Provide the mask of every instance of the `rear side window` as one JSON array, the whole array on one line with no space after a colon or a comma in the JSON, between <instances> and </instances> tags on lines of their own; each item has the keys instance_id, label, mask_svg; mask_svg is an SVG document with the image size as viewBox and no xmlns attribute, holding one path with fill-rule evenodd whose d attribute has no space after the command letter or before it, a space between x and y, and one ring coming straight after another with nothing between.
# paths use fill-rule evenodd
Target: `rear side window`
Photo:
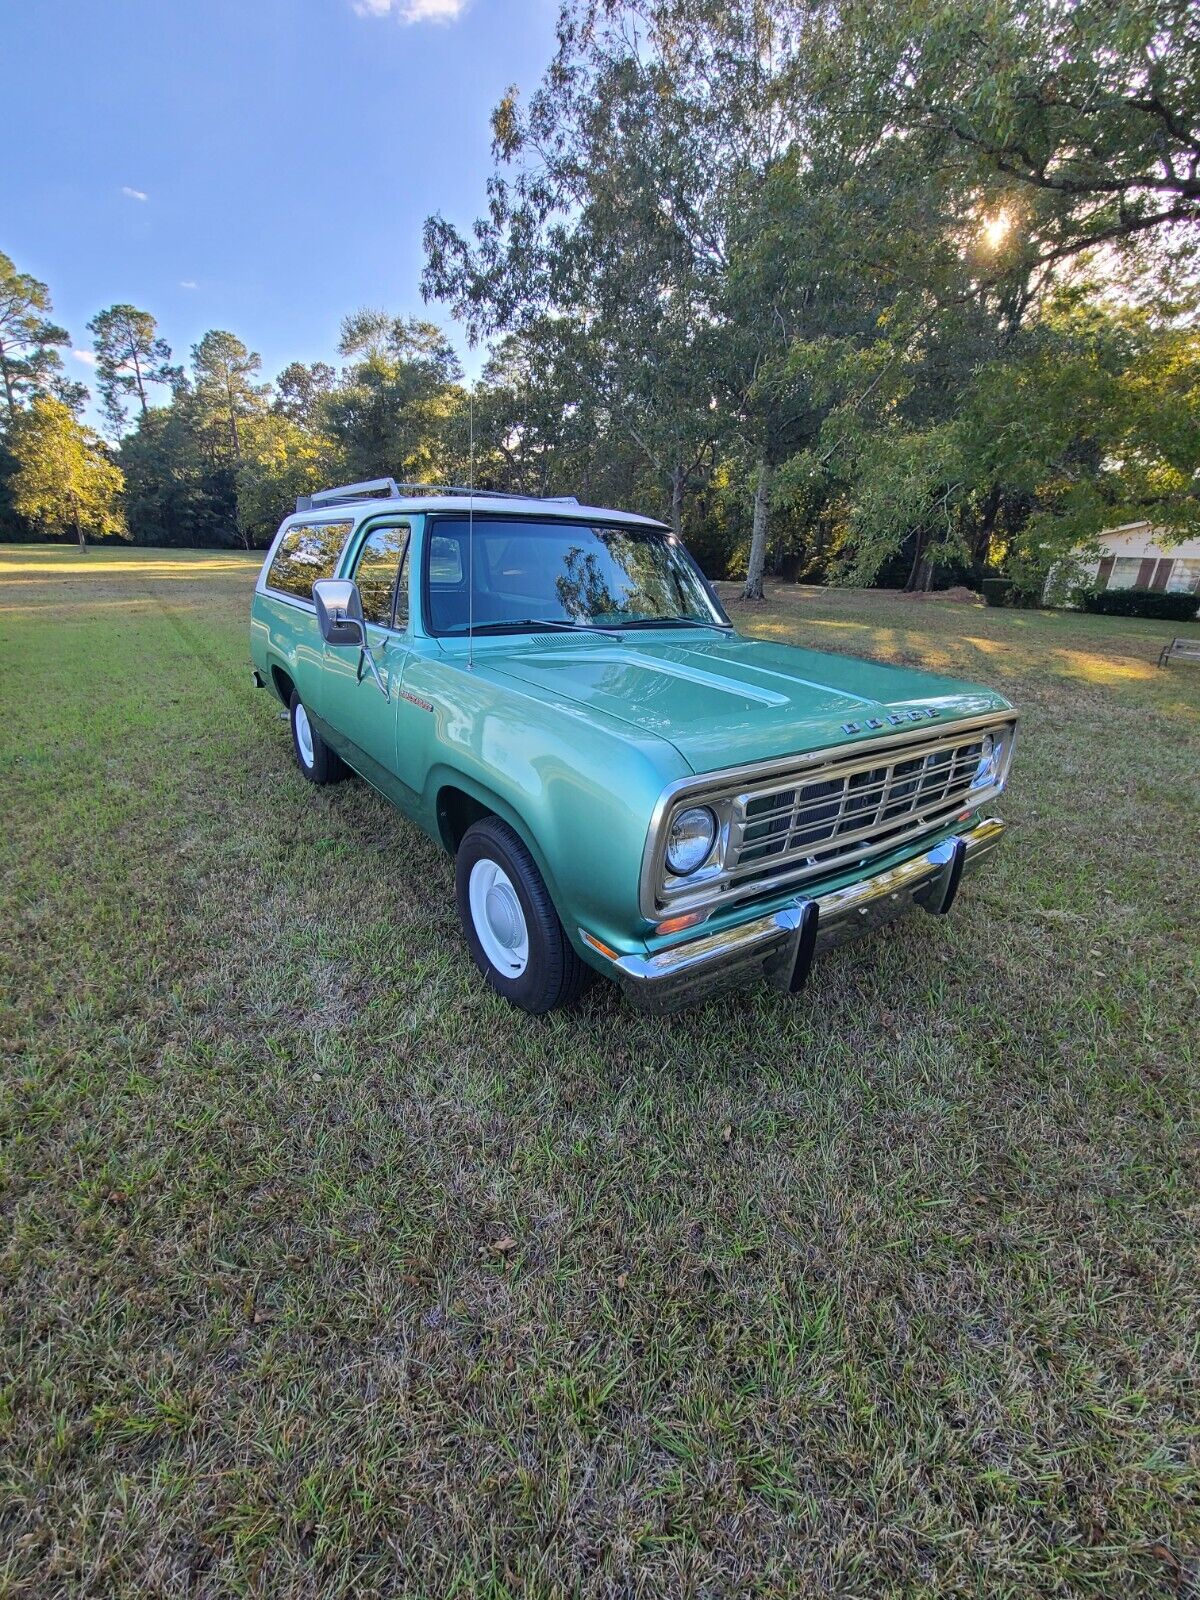
<instances>
[{"instance_id":1,"label":"rear side window","mask_svg":"<svg viewBox=\"0 0 1200 1600\"><path fill-rule=\"evenodd\" d=\"M267 575L266 586L280 593L311 602L313 582L333 576L352 526L351 521L294 524L284 536L277 549Z\"/></svg>"}]
</instances>

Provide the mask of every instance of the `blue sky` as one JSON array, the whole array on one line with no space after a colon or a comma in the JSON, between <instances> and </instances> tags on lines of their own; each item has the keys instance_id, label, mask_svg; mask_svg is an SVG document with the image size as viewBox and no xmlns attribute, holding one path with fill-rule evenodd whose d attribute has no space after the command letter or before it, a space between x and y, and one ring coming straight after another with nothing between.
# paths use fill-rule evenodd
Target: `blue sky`
<instances>
[{"instance_id":1,"label":"blue sky","mask_svg":"<svg viewBox=\"0 0 1200 1600\"><path fill-rule=\"evenodd\" d=\"M423 308L419 291L422 222L435 209L466 225L482 210L490 164L490 111L510 82L532 91L552 53L556 0L150 0L40 0L5 8L7 159L0 173L0 248L50 286L57 320L70 330L74 349L88 350L87 319L107 304L126 300L152 311L179 360L209 327L228 327L261 355L268 378L291 359L334 359L339 320L364 304L433 317L449 330L464 357L466 343L441 306ZM87 365L67 354L70 374L87 380Z\"/></svg>"}]
</instances>

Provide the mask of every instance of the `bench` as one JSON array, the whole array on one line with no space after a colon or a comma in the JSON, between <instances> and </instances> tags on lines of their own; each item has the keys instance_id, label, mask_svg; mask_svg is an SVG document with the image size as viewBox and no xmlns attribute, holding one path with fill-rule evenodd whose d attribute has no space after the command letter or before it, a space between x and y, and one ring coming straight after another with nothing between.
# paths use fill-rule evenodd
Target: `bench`
<instances>
[{"instance_id":1,"label":"bench","mask_svg":"<svg viewBox=\"0 0 1200 1600\"><path fill-rule=\"evenodd\" d=\"M1187 637L1177 636L1163 646L1157 663L1159 667L1164 667L1172 660L1180 659L1200 662L1200 637Z\"/></svg>"}]
</instances>

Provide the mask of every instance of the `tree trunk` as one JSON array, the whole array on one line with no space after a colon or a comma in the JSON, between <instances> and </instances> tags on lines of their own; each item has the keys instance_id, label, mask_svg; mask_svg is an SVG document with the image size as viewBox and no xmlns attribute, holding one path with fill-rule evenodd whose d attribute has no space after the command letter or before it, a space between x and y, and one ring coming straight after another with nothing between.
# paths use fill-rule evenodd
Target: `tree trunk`
<instances>
[{"instance_id":1,"label":"tree trunk","mask_svg":"<svg viewBox=\"0 0 1200 1600\"><path fill-rule=\"evenodd\" d=\"M0 367L2 371L8 414L11 417L15 410L15 398L9 363L3 343L0 341Z\"/></svg>"},{"instance_id":2,"label":"tree trunk","mask_svg":"<svg viewBox=\"0 0 1200 1600\"><path fill-rule=\"evenodd\" d=\"M671 479L671 525L674 535L679 539L682 535L682 517L684 493L684 469L678 462L672 470Z\"/></svg>"},{"instance_id":3,"label":"tree trunk","mask_svg":"<svg viewBox=\"0 0 1200 1600\"><path fill-rule=\"evenodd\" d=\"M913 558L908 579L905 585L905 592L913 592L921 587L920 577L924 562L925 530L922 526L916 530L916 540Z\"/></svg>"},{"instance_id":4,"label":"tree trunk","mask_svg":"<svg viewBox=\"0 0 1200 1600\"><path fill-rule=\"evenodd\" d=\"M135 350L133 358L136 390L139 398L141 410L143 417L147 414L148 409L145 390L138 358Z\"/></svg>"},{"instance_id":5,"label":"tree trunk","mask_svg":"<svg viewBox=\"0 0 1200 1600\"><path fill-rule=\"evenodd\" d=\"M768 508L772 469L764 456L759 463L753 506L752 534L746 579L742 594L744 600L762 601L764 597L763 580L767 549L768 523Z\"/></svg>"},{"instance_id":6,"label":"tree trunk","mask_svg":"<svg viewBox=\"0 0 1200 1600\"><path fill-rule=\"evenodd\" d=\"M240 466L241 462L240 445L235 406L231 402L230 409L230 424L231 442L235 464Z\"/></svg>"},{"instance_id":7,"label":"tree trunk","mask_svg":"<svg viewBox=\"0 0 1200 1600\"><path fill-rule=\"evenodd\" d=\"M79 519L77 500L75 494L70 494L72 524L77 540L81 552L86 552L86 535Z\"/></svg>"},{"instance_id":8,"label":"tree trunk","mask_svg":"<svg viewBox=\"0 0 1200 1600\"><path fill-rule=\"evenodd\" d=\"M990 549L993 534L1002 499L1001 491L999 485L994 484L989 490L983 504L980 522L972 542L972 556L977 563L986 564Z\"/></svg>"}]
</instances>

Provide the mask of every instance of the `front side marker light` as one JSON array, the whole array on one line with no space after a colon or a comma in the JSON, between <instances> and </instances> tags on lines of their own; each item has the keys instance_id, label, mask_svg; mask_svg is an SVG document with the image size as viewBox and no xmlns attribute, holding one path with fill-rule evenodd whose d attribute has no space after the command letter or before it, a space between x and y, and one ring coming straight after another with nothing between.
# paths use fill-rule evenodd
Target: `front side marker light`
<instances>
[{"instance_id":1,"label":"front side marker light","mask_svg":"<svg viewBox=\"0 0 1200 1600\"><path fill-rule=\"evenodd\" d=\"M580 928L579 933L582 940L591 948L600 954L613 961L617 960L619 956L618 952L585 929Z\"/></svg>"}]
</instances>

